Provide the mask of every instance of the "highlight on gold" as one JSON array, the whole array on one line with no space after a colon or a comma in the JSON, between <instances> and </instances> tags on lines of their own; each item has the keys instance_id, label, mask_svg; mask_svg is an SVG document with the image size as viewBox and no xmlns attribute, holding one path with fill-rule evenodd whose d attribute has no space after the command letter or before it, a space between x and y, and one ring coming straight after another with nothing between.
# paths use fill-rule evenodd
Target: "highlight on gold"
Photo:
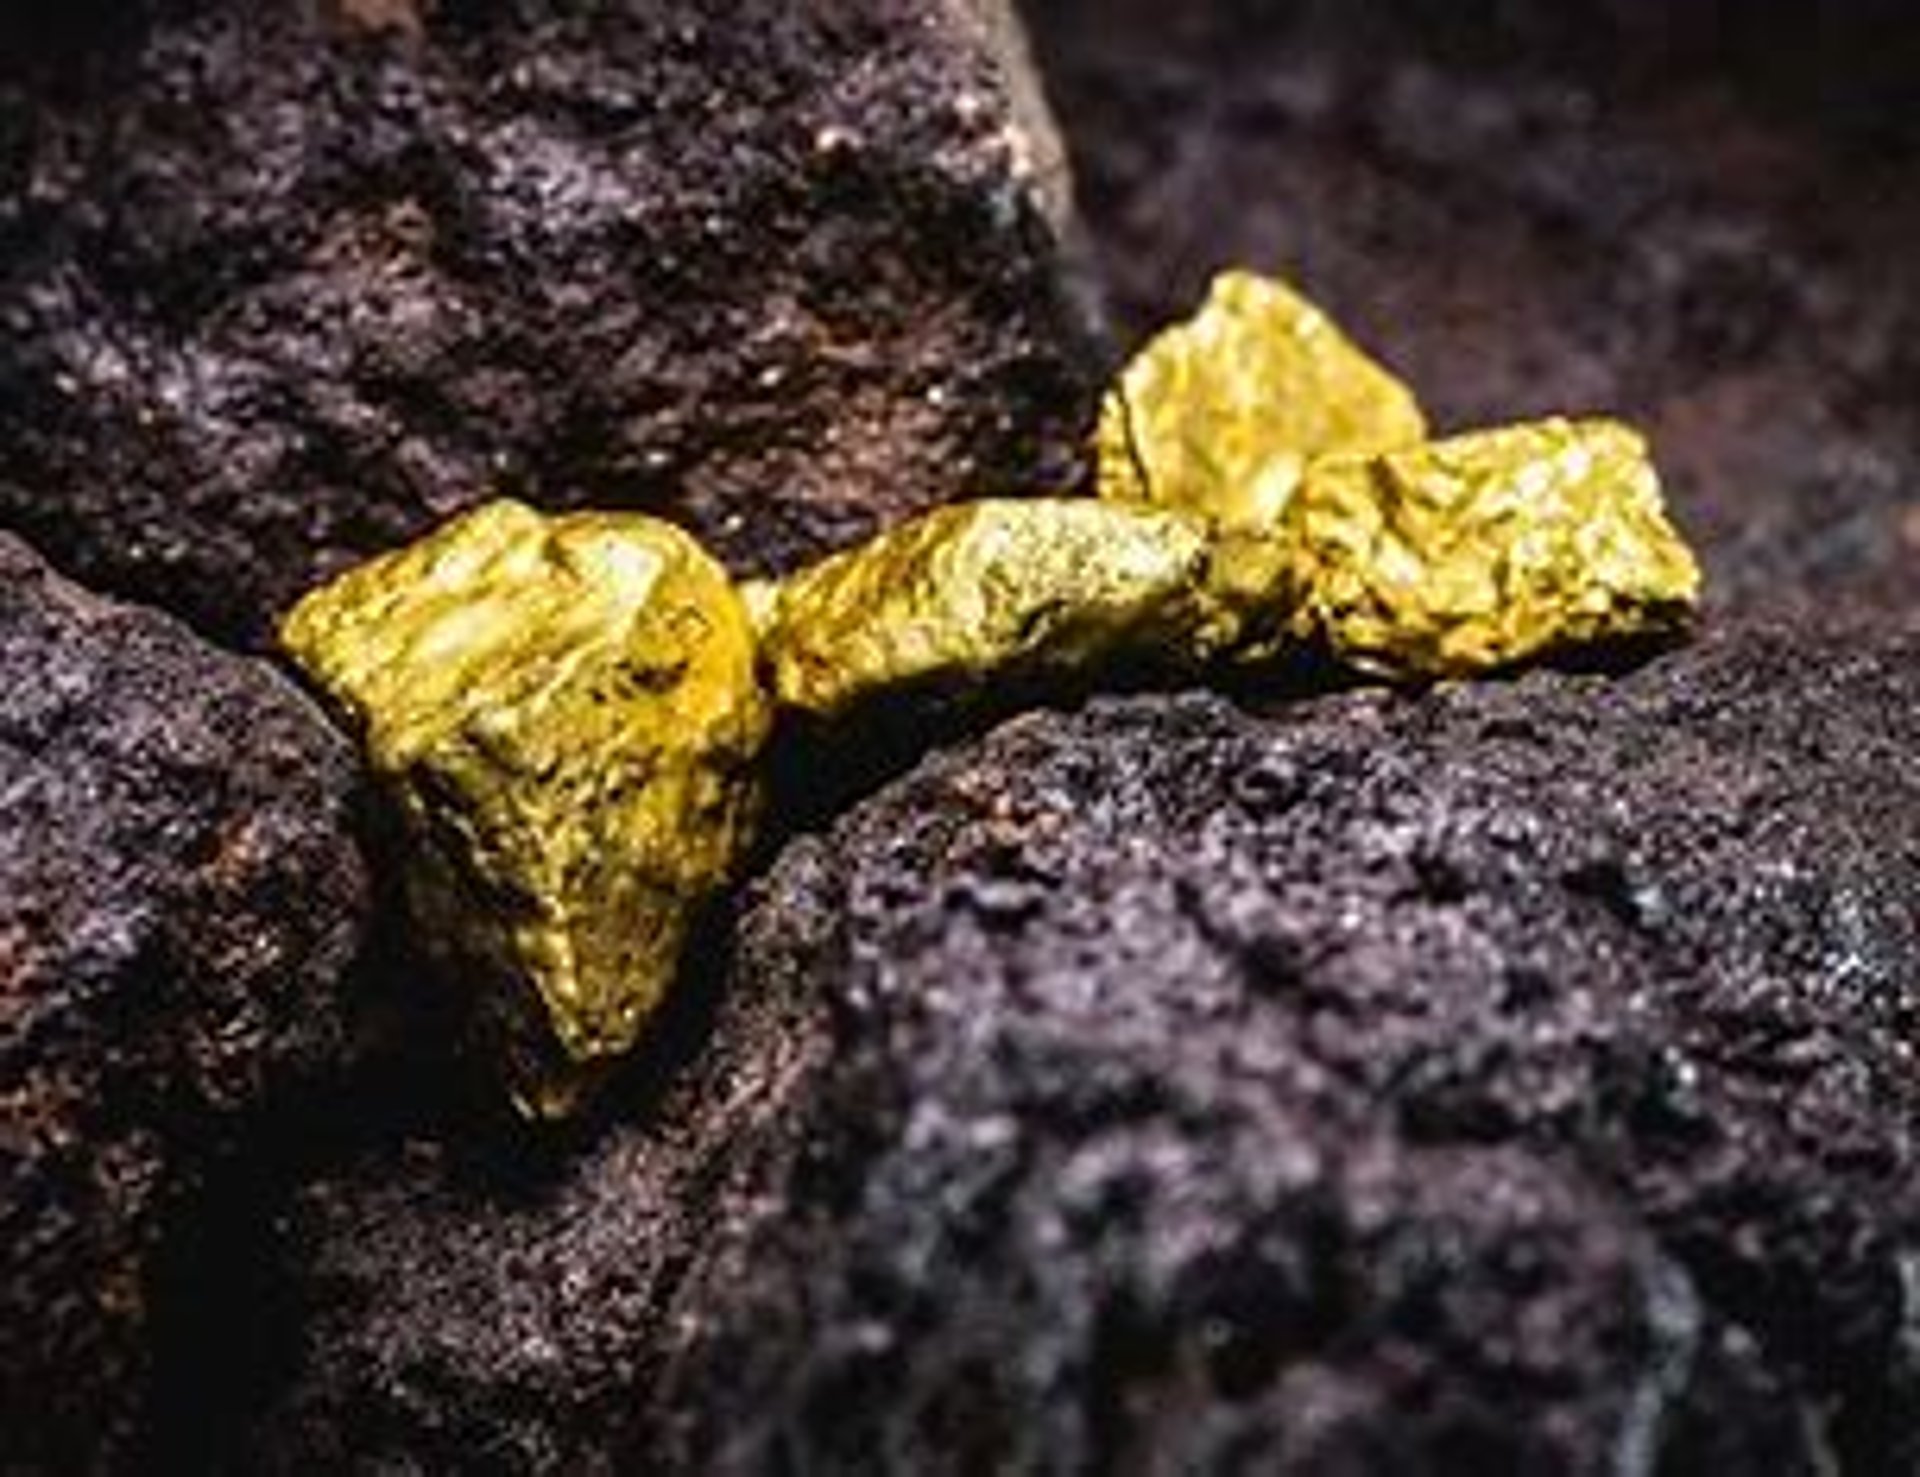
<instances>
[{"instance_id":1,"label":"highlight on gold","mask_svg":"<svg viewBox=\"0 0 1920 1477\"><path fill-rule=\"evenodd\" d=\"M1216 279L1196 316L1161 333L1134 358L1103 400L1097 436L1099 494L1107 500L1168 507L1204 518L1219 532L1270 528L1312 461L1333 454L1366 454L1419 444L1427 435L1426 420L1411 390L1349 339L1324 314L1283 283L1242 271L1228 271Z\"/></svg>"}]
</instances>

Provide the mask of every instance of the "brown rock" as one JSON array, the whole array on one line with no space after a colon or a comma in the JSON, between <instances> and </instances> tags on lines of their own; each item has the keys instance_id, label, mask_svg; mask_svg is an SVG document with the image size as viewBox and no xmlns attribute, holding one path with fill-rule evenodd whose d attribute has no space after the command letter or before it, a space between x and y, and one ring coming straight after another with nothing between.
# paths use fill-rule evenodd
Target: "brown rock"
<instances>
[{"instance_id":1,"label":"brown rock","mask_svg":"<svg viewBox=\"0 0 1920 1477\"><path fill-rule=\"evenodd\" d=\"M341 1063L348 1038L342 988L359 945L367 901L360 859L347 828L356 770L347 746L292 687L263 665L213 651L170 618L102 602L54 576L23 544L0 534L0 1420L8 1468L66 1470L125 1461L145 1420L156 1318L156 1269L176 1241L205 1234L189 1217L207 1161L239 1143L252 1119L295 1101Z\"/></svg>"},{"instance_id":2,"label":"brown rock","mask_svg":"<svg viewBox=\"0 0 1920 1477\"><path fill-rule=\"evenodd\" d=\"M739 980L812 978L831 1022L830 1064L792 1111L803 1154L769 1201L781 1208L712 1250L674 1306L682 1363L655 1387L669 1451L689 1468L855 1465L871 1452L906 1470L1041 1468L1301 1471L1910 1471L1920 1459L1920 1354L1912 1249L1920 1232L1920 1037L1920 618L1909 614L1725 631L1628 677L1537 676L1416 698L1364 693L1257 717L1211 696L1098 702L1073 715L1034 714L932 761L782 860L749 912Z\"/></svg>"},{"instance_id":3,"label":"brown rock","mask_svg":"<svg viewBox=\"0 0 1920 1477\"><path fill-rule=\"evenodd\" d=\"M0 59L0 516L90 583L165 606L226 640L258 641L270 616L321 577L495 492L554 505L639 506L683 521L744 570L783 567L961 492L1033 492L1073 479L1090 395L1086 314L1063 250L1065 194L1057 150L1001 0L759 0L722 9L688 0L480 7L230 1L83 8L42 43L27 35Z\"/></svg>"}]
</instances>

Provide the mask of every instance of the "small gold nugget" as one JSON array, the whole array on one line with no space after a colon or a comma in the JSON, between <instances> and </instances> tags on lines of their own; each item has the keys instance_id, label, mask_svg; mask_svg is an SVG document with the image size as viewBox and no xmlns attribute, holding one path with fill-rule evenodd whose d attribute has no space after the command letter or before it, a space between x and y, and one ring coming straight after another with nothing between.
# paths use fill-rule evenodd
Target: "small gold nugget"
<instances>
[{"instance_id":1,"label":"small gold nugget","mask_svg":"<svg viewBox=\"0 0 1920 1477\"><path fill-rule=\"evenodd\" d=\"M1215 278L1206 303L1193 318L1160 334L1134 358L1103 403L1098 433L1100 494L1106 500L1163 507L1203 517L1218 531L1270 532L1310 462L1330 454L1379 452L1417 444L1427 438L1426 423L1412 391L1350 341L1323 313L1276 280L1231 270Z\"/></svg>"},{"instance_id":2,"label":"small gold nugget","mask_svg":"<svg viewBox=\"0 0 1920 1477\"><path fill-rule=\"evenodd\" d=\"M1214 544L1206 591L1210 618L1201 642L1240 661L1265 659L1281 647L1290 610L1299 597L1293 553L1277 536L1285 508L1309 466L1324 455L1375 452L1417 445L1428 431L1413 392L1349 340L1324 314L1280 282L1235 270L1216 277L1204 306L1193 318L1160 334L1132 361L1104 401L1098 432L1099 486L1103 500L1163 507L1197 516L1207 522Z\"/></svg>"},{"instance_id":3,"label":"small gold nugget","mask_svg":"<svg viewBox=\"0 0 1920 1477\"><path fill-rule=\"evenodd\" d=\"M1294 632L1322 640L1337 658L1361 670L1388 678L1435 678L1479 673L1584 642L1660 634L1684 624L1698 598L1701 578L1697 562L1664 513L1657 476L1642 437L1617 422L1552 420L1471 434L1372 457L1333 458L1314 464L1287 509L1282 538L1295 555L1302 598Z\"/></svg>"},{"instance_id":4,"label":"small gold nugget","mask_svg":"<svg viewBox=\"0 0 1920 1477\"><path fill-rule=\"evenodd\" d=\"M529 1116L564 1115L604 1064L630 1048L671 984L696 906L724 883L750 840L760 793L757 763L769 724L747 611L725 571L679 528L636 514L544 515L504 500L469 513L406 549L368 562L304 598L283 624L284 647L360 728L372 767L395 794L409 834L408 897L426 942L486 984L486 1013L504 1034L511 1089Z\"/></svg>"},{"instance_id":5,"label":"small gold nugget","mask_svg":"<svg viewBox=\"0 0 1920 1477\"><path fill-rule=\"evenodd\" d=\"M820 718L838 717L881 692L989 689L1010 679L1053 674L1098 676L1106 667L1135 657L1189 666L1208 554L1203 527L1177 514L1079 499L983 500L942 508L810 567L756 597L761 616L763 661L781 705Z\"/></svg>"}]
</instances>

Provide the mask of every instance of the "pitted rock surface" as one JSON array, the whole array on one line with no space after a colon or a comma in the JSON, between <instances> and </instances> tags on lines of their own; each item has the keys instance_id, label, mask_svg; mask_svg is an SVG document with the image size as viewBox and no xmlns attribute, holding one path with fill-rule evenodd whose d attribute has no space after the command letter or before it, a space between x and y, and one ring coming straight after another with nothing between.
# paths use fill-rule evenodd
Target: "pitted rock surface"
<instances>
[{"instance_id":1,"label":"pitted rock surface","mask_svg":"<svg viewBox=\"0 0 1920 1477\"><path fill-rule=\"evenodd\" d=\"M719 8L689 0L626 0L593 6L428 4L412 0L162 0L138 7L83 4L56 25L0 25L0 519L94 585L172 609L223 640L250 641L316 580L498 492L546 505L639 506L681 520L744 571L783 567L961 492L1032 492L1073 480L1090 393L1089 313L1063 243L1069 224L1058 148L1003 0L761 0Z\"/></svg>"},{"instance_id":2,"label":"pitted rock surface","mask_svg":"<svg viewBox=\"0 0 1920 1477\"><path fill-rule=\"evenodd\" d=\"M192 1210L203 1166L239 1143L259 1116L297 1100L341 1065L348 1038L343 992L365 922L365 877L349 827L356 769L348 746L290 685L262 665L213 651L172 619L103 602L54 576L21 542L0 535L0 1331L0 1416L9 1467L67 1470L126 1457L141 1426L155 1339L156 1267Z\"/></svg>"},{"instance_id":3,"label":"pitted rock surface","mask_svg":"<svg viewBox=\"0 0 1920 1477\"><path fill-rule=\"evenodd\" d=\"M1012 1469L1382 1471L1907 1471L1920 1451L1916 1032L1920 1002L1920 621L1862 618L1805 634L1766 624L1729 630L1623 677L1548 674L1414 698L1358 693L1257 715L1213 696L1128 698L1021 718L923 765L820 836L796 840L745 902L733 974L707 1048L660 1107L638 1110L534 1194L493 1184L446 1147L387 1148L310 1183L282 1239L290 1295L328 1310L258 1436L292 1465L370 1431L388 1462L483 1448L554 1465L639 1453L672 1469Z\"/></svg>"},{"instance_id":4,"label":"pitted rock surface","mask_svg":"<svg viewBox=\"0 0 1920 1477\"><path fill-rule=\"evenodd\" d=\"M561 1137L530 1141L518 1127L504 1139L461 1116L378 1137L344 1157L324 1156L292 1190L270 1230L277 1270L260 1281L260 1304L246 1312L270 1324L288 1375L254 1411L236 1401L170 1453L177 1465L283 1472L485 1466L514 1471L606 1470L613 1464L661 1470L645 1424L650 1390L667 1356L679 1290L725 1226L752 1224L778 1207L767 1195L784 1177L801 1125L789 1111L800 1085L829 1068L816 981L791 970L713 999L682 990L603 1121ZM230 1368L231 1350L209 1346L207 1370Z\"/></svg>"},{"instance_id":5,"label":"pitted rock surface","mask_svg":"<svg viewBox=\"0 0 1920 1477\"><path fill-rule=\"evenodd\" d=\"M791 1205L725 1267L679 1396L707 1418L689 1454L774 1462L782 1455L1116 1464L1144 1452L1173 1470L1238 1458L1294 1470L1609 1470L1622 1449L1678 1461L1698 1378L1717 1391L1706 1429L1754 1443L1696 1469L1793 1469L1837 1450L1853 1470L1900 1472L1920 1454L1913 1252L1920 1229L1920 1035L1920 620L1805 634L1769 628L1721 636L1625 679L1548 677L1411 699L1362 694L1259 720L1212 698L1099 703L1076 717L1030 716L862 806L807 864L779 868L757 907L794 920L741 962L743 980L808 959L833 1012L835 1047ZM1760 1387L1714 1366L1716 1346L1764 1367ZM1749 1401L1769 1382L1788 1392L1761 1402L1799 1415L1777 1432Z\"/></svg>"}]
</instances>

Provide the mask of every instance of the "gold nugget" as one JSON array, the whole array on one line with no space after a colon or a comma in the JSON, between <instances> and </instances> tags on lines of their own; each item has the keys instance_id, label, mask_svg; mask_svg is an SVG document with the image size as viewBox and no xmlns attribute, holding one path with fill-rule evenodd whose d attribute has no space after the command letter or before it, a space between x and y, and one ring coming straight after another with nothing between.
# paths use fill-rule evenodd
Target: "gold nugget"
<instances>
[{"instance_id":1,"label":"gold nugget","mask_svg":"<svg viewBox=\"0 0 1920 1477\"><path fill-rule=\"evenodd\" d=\"M1295 554L1301 598L1295 634L1320 639L1342 661L1377 676L1415 679L1472 675L1580 643L1664 633L1684 624L1699 595L1698 564L1665 516L1658 479L1642 437L1617 422L1553 420L1472 434L1373 457L1338 458L1315 463L1287 509L1284 538Z\"/></svg>"},{"instance_id":2,"label":"gold nugget","mask_svg":"<svg viewBox=\"0 0 1920 1477\"><path fill-rule=\"evenodd\" d=\"M942 508L800 572L761 597L763 661L781 705L822 719L840 716L877 694L899 690L954 692L1055 673L1098 676L1109 664L1138 658L1184 662L1193 645L1208 545L1202 526L1178 514L1078 499L984 500Z\"/></svg>"},{"instance_id":3,"label":"gold nugget","mask_svg":"<svg viewBox=\"0 0 1920 1477\"><path fill-rule=\"evenodd\" d=\"M372 767L396 795L410 840L408 899L425 940L489 986L487 1012L504 1030L511 1086L524 1113L545 1117L566 1113L599 1067L630 1048L671 984L696 906L725 882L750 839L759 793L757 762L770 720L757 680L749 615L727 574L683 531L636 514L544 515L504 500L465 515L413 546L363 565L303 599L282 626L284 647L361 730Z\"/></svg>"},{"instance_id":4,"label":"gold nugget","mask_svg":"<svg viewBox=\"0 0 1920 1477\"><path fill-rule=\"evenodd\" d=\"M1308 464L1328 454L1371 453L1414 445L1427 438L1425 419L1411 391L1346 337L1324 314L1277 280L1232 270L1217 277L1199 314L1159 335L1131 362L1103 404L1098 433L1099 481L1103 499L1169 508L1203 517L1218 531L1271 533Z\"/></svg>"},{"instance_id":5,"label":"gold nugget","mask_svg":"<svg viewBox=\"0 0 1920 1477\"><path fill-rule=\"evenodd\" d=\"M1172 508L1204 519L1214 540L1206 590L1209 619L1200 639L1207 649L1242 662L1268 659L1282 646L1291 609L1300 597L1293 550L1279 536L1285 508L1310 464L1329 454L1370 453L1414 445L1426 439L1426 421L1411 391L1352 342L1321 312L1279 281L1233 270L1218 276L1200 313L1158 336L1134 359L1103 403L1098 435L1099 485L1103 500Z\"/></svg>"}]
</instances>

